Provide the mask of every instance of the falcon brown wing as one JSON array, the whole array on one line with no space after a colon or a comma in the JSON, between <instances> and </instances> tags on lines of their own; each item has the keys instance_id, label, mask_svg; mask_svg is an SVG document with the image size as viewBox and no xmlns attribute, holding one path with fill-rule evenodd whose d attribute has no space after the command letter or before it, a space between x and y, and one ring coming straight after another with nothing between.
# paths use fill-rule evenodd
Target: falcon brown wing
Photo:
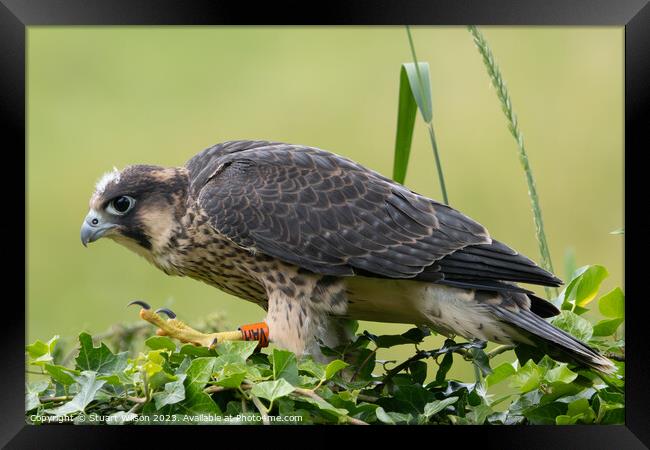
<instances>
[{"instance_id":1,"label":"falcon brown wing","mask_svg":"<svg viewBox=\"0 0 650 450\"><path fill-rule=\"evenodd\" d=\"M192 195L207 214L215 228L239 245L274 257L317 273L336 275L366 274L394 278L413 278L435 262L456 251L471 245L491 243L488 233L483 226L451 208L419 195L381 175L340 156L314 148L277 143L237 141L218 145L204 151L188 162Z\"/></svg>"}]
</instances>

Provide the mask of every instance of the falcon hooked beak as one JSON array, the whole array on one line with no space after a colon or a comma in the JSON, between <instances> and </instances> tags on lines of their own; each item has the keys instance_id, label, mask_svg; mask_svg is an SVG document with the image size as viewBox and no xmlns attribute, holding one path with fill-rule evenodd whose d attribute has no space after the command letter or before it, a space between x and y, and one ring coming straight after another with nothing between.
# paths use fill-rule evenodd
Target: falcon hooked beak
<instances>
[{"instance_id":1,"label":"falcon hooked beak","mask_svg":"<svg viewBox=\"0 0 650 450\"><path fill-rule=\"evenodd\" d=\"M117 224L110 222L110 219L106 217L100 212L91 209L82 223L81 232L81 241L85 248L89 242L91 243L99 239L117 227Z\"/></svg>"}]
</instances>

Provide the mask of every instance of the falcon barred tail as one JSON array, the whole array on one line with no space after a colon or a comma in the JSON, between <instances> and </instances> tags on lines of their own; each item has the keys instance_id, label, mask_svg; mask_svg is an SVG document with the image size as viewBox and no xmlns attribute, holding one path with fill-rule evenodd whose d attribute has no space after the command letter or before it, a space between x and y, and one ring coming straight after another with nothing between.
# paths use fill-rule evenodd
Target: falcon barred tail
<instances>
[{"instance_id":1,"label":"falcon barred tail","mask_svg":"<svg viewBox=\"0 0 650 450\"><path fill-rule=\"evenodd\" d=\"M541 347L552 356L611 373L616 367L593 349L543 319L560 314L556 307L515 283L558 286L563 282L508 246L491 238L485 227L455 209L425 197L347 158L312 147L262 141L233 141L215 145L197 154L183 167L170 168L148 165L135 165L108 173L99 181L90 200L90 209L81 229L83 245L105 236L136 252L169 275L188 276L261 306L266 312L263 335L277 345L299 353L321 357L318 341L332 347L351 339L344 322L351 319L424 325L444 335ZM220 339L239 339L253 334L236 332L198 338L197 332L174 318L165 321L152 311L142 316L161 328L159 332L202 345Z\"/></svg>"}]
</instances>

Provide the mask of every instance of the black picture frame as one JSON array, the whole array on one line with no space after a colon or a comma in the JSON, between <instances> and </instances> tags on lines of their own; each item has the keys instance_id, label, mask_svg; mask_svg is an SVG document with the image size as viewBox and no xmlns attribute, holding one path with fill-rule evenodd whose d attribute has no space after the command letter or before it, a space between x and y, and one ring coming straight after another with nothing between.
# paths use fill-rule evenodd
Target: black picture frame
<instances>
[{"instance_id":1,"label":"black picture frame","mask_svg":"<svg viewBox=\"0 0 650 450\"><path fill-rule=\"evenodd\" d=\"M625 426L593 426L409 427L408 435L391 427L338 427L330 445L339 442L352 432L379 436L390 432L403 437L407 445L478 445L482 448L512 448L629 449L650 447L650 348L646 342L649 327L644 326L644 299L641 295L645 265L641 263L647 246L648 223L643 186L644 163L633 161L647 152L650 94L650 6L647 0L410 0L406 2L398 0L303 2L269 2L252 5L245 2L202 0L187 2L166 0L0 0L0 104L4 156L2 182L4 198L11 208L5 210L0 225L6 249L3 253L5 293L11 292L12 282L25 277L25 248L18 236L25 242L26 208L19 214L14 206L18 182L24 187L27 173L18 169L25 164L26 141L25 126L26 27L34 25L303 25L315 24L328 25L514 25L625 26L625 242L625 268L627 356L626 367L626 413ZM199 432L213 445L237 445L218 433L245 431L240 428L186 427L78 427L53 425L27 426L24 420L24 382L25 308L21 308L18 296L6 294L3 306L3 344L6 349L2 356L2 413L0 417L0 444L9 448L103 448L133 444L134 434L150 429L157 438L151 445L182 429L193 434L186 446L199 445ZM298 433L307 431L307 436L292 444L309 445L313 433L328 432L325 427L248 427L246 432L264 433ZM259 436L254 439L268 439L289 445L284 439ZM12 305L17 309L10 313L7 309ZM414 439L429 439L420 443Z\"/></svg>"}]
</instances>

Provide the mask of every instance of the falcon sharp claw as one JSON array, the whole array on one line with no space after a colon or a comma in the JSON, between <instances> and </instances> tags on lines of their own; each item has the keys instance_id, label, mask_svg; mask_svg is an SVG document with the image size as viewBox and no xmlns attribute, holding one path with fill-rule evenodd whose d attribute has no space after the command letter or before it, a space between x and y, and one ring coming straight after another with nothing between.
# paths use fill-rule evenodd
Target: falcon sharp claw
<instances>
[{"instance_id":1,"label":"falcon sharp claw","mask_svg":"<svg viewBox=\"0 0 650 450\"><path fill-rule=\"evenodd\" d=\"M167 318L174 319L176 318L176 314L174 312L167 308L160 308L156 310L155 313L163 313L169 317Z\"/></svg>"},{"instance_id":2,"label":"falcon sharp claw","mask_svg":"<svg viewBox=\"0 0 650 450\"><path fill-rule=\"evenodd\" d=\"M145 302L140 300L135 300L127 304L127 307L133 305L138 305L147 310L151 309L151 306Z\"/></svg>"}]
</instances>

